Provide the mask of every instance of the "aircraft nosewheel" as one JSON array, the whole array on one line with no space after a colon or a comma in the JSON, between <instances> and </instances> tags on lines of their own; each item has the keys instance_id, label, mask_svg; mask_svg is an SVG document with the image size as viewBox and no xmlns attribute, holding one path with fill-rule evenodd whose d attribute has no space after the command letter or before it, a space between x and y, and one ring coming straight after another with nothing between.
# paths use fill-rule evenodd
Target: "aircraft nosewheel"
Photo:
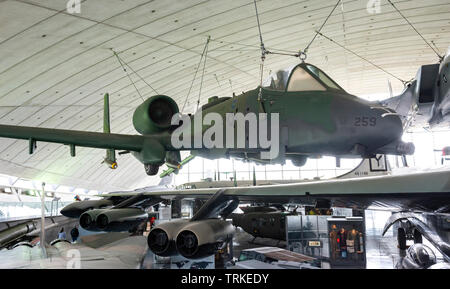
<instances>
[{"instance_id":1,"label":"aircraft nosewheel","mask_svg":"<svg viewBox=\"0 0 450 289\"><path fill-rule=\"evenodd\" d=\"M398 248L401 250L406 250L407 248L407 244L406 246L407 240L406 232L404 228L398 228L397 241L398 239Z\"/></svg>"},{"instance_id":2,"label":"aircraft nosewheel","mask_svg":"<svg viewBox=\"0 0 450 289\"><path fill-rule=\"evenodd\" d=\"M147 164L144 165L146 173L146 174L150 176L153 176L157 174L159 170L159 165Z\"/></svg>"}]
</instances>

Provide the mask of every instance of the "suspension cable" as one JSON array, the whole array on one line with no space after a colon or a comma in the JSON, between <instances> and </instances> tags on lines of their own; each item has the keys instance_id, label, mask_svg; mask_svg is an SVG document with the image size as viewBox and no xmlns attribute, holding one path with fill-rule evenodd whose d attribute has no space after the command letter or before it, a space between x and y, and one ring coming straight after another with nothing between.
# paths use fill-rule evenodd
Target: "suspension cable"
<instances>
[{"instance_id":1,"label":"suspension cable","mask_svg":"<svg viewBox=\"0 0 450 289\"><path fill-rule=\"evenodd\" d=\"M262 95L262 89L264 70L264 64L266 56L269 52L266 49L264 45L259 18L259 15L257 7L256 0L254 0L255 11L257 22L260 40L261 55L260 72L260 86L258 96L258 101L261 101Z\"/></svg>"},{"instance_id":2,"label":"suspension cable","mask_svg":"<svg viewBox=\"0 0 450 289\"><path fill-rule=\"evenodd\" d=\"M443 56L440 55L424 37L404 15L394 4L391 0L388 0L388 1L391 5L402 17L412 28L423 40L433 51L438 57L441 62L443 60Z\"/></svg>"},{"instance_id":3,"label":"suspension cable","mask_svg":"<svg viewBox=\"0 0 450 289\"><path fill-rule=\"evenodd\" d=\"M256 17L259 33L260 41L260 45L262 54L262 58L263 60L265 59L266 49L265 49L262 35L260 22L259 17L259 15L257 7L256 0L254 0L254 4L255 8Z\"/></svg>"},{"instance_id":4,"label":"suspension cable","mask_svg":"<svg viewBox=\"0 0 450 289\"><path fill-rule=\"evenodd\" d=\"M200 85L199 94L197 102L197 106L196 111L198 111L200 103L202 89L204 76L205 72L206 65L208 52L208 46L207 44L204 58L203 69L201 79Z\"/></svg>"},{"instance_id":5,"label":"suspension cable","mask_svg":"<svg viewBox=\"0 0 450 289\"><path fill-rule=\"evenodd\" d=\"M196 69L196 71L195 73L189 89L185 99L184 103L182 107L181 113L183 113L189 96L196 78L198 72L204 56L207 48L209 44L210 40L210 36L208 36L207 40L202 53L201 56L200 60Z\"/></svg>"},{"instance_id":6,"label":"suspension cable","mask_svg":"<svg viewBox=\"0 0 450 289\"><path fill-rule=\"evenodd\" d=\"M219 80L216 73L215 75L214 73L214 76L220 89L222 89L221 85L220 84Z\"/></svg>"},{"instance_id":7,"label":"suspension cable","mask_svg":"<svg viewBox=\"0 0 450 289\"><path fill-rule=\"evenodd\" d=\"M251 48L253 49L245 49L231 50L230 48L230 51L250 51L259 50L261 49L260 46L255 45L247 44L236 42L227 41L223 40L211 39L211 41L216 42L222 44L227 44L241 46ZM268 47L267 46L266 50L268 53L276 54L272 52L274 51L278 51L288 53L292 53L292 54L296 53L295 51ZM227 51L222 49L221 49L217 49L213 51Z\"/></svg>"},{"instance_id":8,"label":"suspension cable","mask_svg":"<svg viewBox=\"0 0 450 289\"><path fill-rule=\"evenodd\" d=\"M321 33L322 32L319 32L317 33L326 39L340 47L356 56L361 59L367 62L373 66L384 72L389 75L400 81L405 85L408 81L403 80L400 78L387 71L378 65L367 59L359 55L353 51L349 49L337 42Z\"/></svg>"},{"instance_id":9,"label":"suspension cable","mask_svg":"<svg viewBox=\"0 0 450 289\"><path fill-rule=\"evenodd\" d=\"M316 33L313 38L303 51L303 53L307 53L311 45L312 45L316 38L319 34L327 22L334 12L338 6L340 4L341 0L338 0L336 4L330 13L322 24L320 28L316 32Z\"/></svg>"},{"instance_id":10,"label":"suspension cable","mask_svg":"<svg viewBox=\"0 0 450 289\"><path fill-rule=\"evenodd\" d=\"M113 50L114 55L116 56L123 70L126 74L130 81L134 87L138 94L141 98L143 102L145 101L131 77L128 72L117 53Z\"/></svg>"}]
</instances>

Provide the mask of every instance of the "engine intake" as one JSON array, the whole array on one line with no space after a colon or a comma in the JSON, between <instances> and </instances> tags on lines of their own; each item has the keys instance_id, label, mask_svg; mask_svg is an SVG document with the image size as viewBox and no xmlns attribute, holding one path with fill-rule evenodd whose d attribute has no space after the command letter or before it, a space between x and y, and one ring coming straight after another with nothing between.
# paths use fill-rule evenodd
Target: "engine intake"
<instances>
[{"instance_id":1,"label":"engine intake","mask_svg":"<svg viewBox=\"0 0 450 289\"><path fill-rule=\"evenodd\" d=\"M148 236L148 245L150 249L154 254L165 257L175 255L177 252L175 242L175 237L181 228L189 222L186 220L177 220L175 221L167 222L160 225L151 230Z\"/></svg>"},{"instance_id":2,"label":"engine intake","mask_svg":"<svg viewBox=\"0 0 450 289\"><path fill-rule=\"evenodd\" d=\"M94 209L84 212L80 217L79 222L81 227L86 230L93 231L99 231L99 230L96 225L96 220L97 216L105 211L104 209Z\"/></svg>"},{"instance_id":3,"label":"engine intake","mask_svg":"<svg viewBox=\"0 0 450 289\"><path fill-rule=\"evenodd\" d=\"M133 118L133 124L135 128L139 133L144 134L149 134L161 132L170 128L171 126L171 120L173 115L179 112L178 106L175 101L171 98L167 96L163 95L157 95L148 99L137 108L134 113Z\"/></svg>"},{"instance_id":4,"label":"engine intake","mask_svg":"<svg viewBox=\"0 0 450 289\"><path fill-rule=\"evenodd\" d=\"M176 247L179 253L186 258L195 259L203 258L213 254L224 245L223 244L231 239L234 233L234 227L229 222L218 219L210 219L201 221L189 222L178 234L176 240Z\"/></svg>"}]
</instances>

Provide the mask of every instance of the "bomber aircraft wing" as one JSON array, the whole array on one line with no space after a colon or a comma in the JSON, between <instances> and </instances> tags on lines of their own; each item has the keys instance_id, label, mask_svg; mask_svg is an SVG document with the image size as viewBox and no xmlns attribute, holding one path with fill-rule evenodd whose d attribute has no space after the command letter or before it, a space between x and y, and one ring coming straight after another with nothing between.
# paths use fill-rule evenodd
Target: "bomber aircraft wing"
<instances>
[{"instance_id":1,"label":"bomber aircraft wing","mask_svg":"<svg viewBox=\"0 0 450 289\"><path fill-rule=\"evenodd\" d=\"M138 193L148 197L159 197L163 199L184 198L194 198L209 199L213 196L220 193L225 199L237 199L241 201L259 201L269 203L300 203L309 205L346 207L364 209L370 207L387 210L397 211L446 212L450 211L450 170L434 171L420 172L398 175L378 176L347 179L335 179L288 184L247 187L215 188L155 191ZM126 193L113 193L100 196L105 197L121 197Z\"/></svg>"},{"instance_id":2,"label":"bomber aircraft wing","mask_svg":"<svg viewBox=\"0 0 450 289\"><path fill-rule=\"evenodd\" d=\"M145 209L169 199L194 198L206 201L190 220L180 219L160 224L151 230L148 236L148 246L153 253L160 256L169 256L178 253L187 258L192 259L202 258L211 255L229 241L234 232L232 225L223 219L230 215L238 206L240 202L278 203L283 204L291 203L315 206L319 208L344 207L359 209L374 207L386 210L401 211L445 213L450 211L450 170L397 175L379 176L345 179L339 179L265 186L174 190L163 190L113 193L101 195L105 199L76 202L65 207L61 212L65 216L79 217L80 226L87 230L116 231L129 229L149 219Z\"/></svg>"}]
</instances>

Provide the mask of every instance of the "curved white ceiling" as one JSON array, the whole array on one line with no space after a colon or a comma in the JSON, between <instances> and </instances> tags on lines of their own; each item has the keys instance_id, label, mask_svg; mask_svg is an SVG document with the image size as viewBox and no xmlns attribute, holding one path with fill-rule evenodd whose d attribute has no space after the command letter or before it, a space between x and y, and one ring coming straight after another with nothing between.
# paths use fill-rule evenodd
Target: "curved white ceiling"
<instances>
[{"instance_id":1,"label":"curved white ceiling","mask_svg":"<svg viewBox=\"0 0 450 289\"><path fill-rule=\"evenodd\" d=\"M65 0L0 0L0 124L6 124L92 131L102 131L102 95L108 91L111 96L112 130L116 133L136 134L131 122L132 112L142 101L112 52L112 48L159 93L171 96L182 106L197 67L207 36L211 36L201 99L202 104L212 95L231 96L230 80L235 93L255 88L259 83L259 40L253 0L182 0L96 0L82 1L80 14L67 14ZM421 64L436 62L438 57L432 51L387 1L381 0L381 13L368 14L366 0L345 0L335 11L321 32L402 79L408 80L412 78ZM71 158L67 146L39 142L37 154L28 155L28 142L1 138L0 143L0 173L31 179L103 191L134 188L157 183L159 177L147 177L141 164L130 155L119 156L119 169L112 171L101 163L104 154L101 150L78 148L76 158ZM268 49L280 49L296 51L305 47L337 2L328 0L265 0L257 2L265 44ZM309 49L308 61L322 68L349 92L358 95L388 94L388 78L397 93L402 89L402 83L324 38L319 36ZM450 44L450 4L448 0L394 0L395 4L429 42L443 54ZM268 54L265 69L265 76L271 71L297 63L297 58ZM199 74L186 105L185 112L193 111L198 98L200 79ZM155 93L133 73L132 78L145 98Z\"/></svg>"}]
</instances>

